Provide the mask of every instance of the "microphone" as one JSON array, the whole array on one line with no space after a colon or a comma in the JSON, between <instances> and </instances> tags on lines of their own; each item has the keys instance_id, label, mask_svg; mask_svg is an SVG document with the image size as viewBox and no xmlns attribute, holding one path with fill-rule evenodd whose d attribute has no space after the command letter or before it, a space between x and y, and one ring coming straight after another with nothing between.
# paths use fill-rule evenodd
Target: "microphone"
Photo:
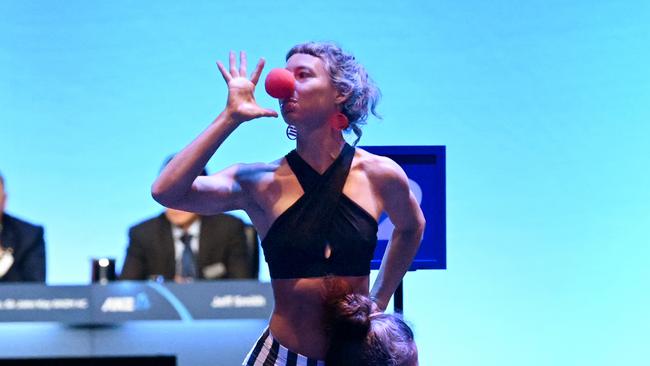
<instances>
[{"instance_id":1,"label":"microphone","mask_svg":"<svg viewBox=\"0 0 650 366\"><path fill-rule=\"evenodd\" d=\"M295 79L292 73L288 70L281 68L275 68L270 71L267 76L265 82L265 88L267 93L271 96L278 99L286 99L293 95L295 88Z\"/></svg>"}]
</instances>

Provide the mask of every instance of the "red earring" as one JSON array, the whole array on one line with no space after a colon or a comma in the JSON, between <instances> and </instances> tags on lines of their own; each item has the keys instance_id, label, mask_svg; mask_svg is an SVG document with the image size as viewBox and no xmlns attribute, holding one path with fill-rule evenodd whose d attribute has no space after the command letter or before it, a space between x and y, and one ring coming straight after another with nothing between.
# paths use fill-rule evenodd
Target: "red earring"
<instances>
[{"instance_id":1,"label":"red earring","mask_svg":"<svg viewBox=\"0 0 650 366\"><path fill-rule=\"evenodd\" d=\"M331 116L329 120L330 126L335 129L341 131L347 129L349 126L349 121L346 115L341 112L337 112L337 113Z\"/></svg>"}]
</instances>

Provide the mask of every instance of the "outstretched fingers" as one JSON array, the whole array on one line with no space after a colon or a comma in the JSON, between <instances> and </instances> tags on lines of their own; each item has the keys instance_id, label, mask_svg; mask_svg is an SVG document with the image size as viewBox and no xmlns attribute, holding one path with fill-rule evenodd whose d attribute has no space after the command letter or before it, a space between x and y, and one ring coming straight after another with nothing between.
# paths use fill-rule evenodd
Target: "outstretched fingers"
<instances>
[{"instance_id":1,"label":"outstretched fingers","mask_svg":"<svg viewBox=\"0 0 650 366\"><path fill-rule=\"evenodd\" d=\"M256 86L258 82L262 71L265 64L265 62L264 58L260 58L260 59L255 69L251 75L251 82Z\"/></svg>"},{"instance_id":2,"label":"outstretched fingers","mask_svg":"<svg viewBox=\"0 0 650 366\"><path fill-rule=\"evenodd\" d=\"M240 51L240 61L239 76L244 77L246 77L247 71L247 61L246 52L244 51Z\"/></svg>"},{"instance_id":3,"label":"outstretched fingers","mask_svg":"<svg viewBox=\"0 0 650 366\"><path fill-rule=\"evenodd\" d=\"M229 55L229 61L230 75L233 77L238 77L239 75L239 73L236 67L236 56L234 52L230 50Z\"/></svg>"},{"instance_id":4,"label":"outstretched fingers","mask_svg":"<svg viewBox=\"0 0 650 366\"><path fill-rule=\"evenodd\" d=\"M217 61L217 65L225 81L228 83L234 78L239 77L246 77L247 73L247 56L244 51L240 51L240 61L239 70L237 67L236 57L235 52L231 51L229 54L229 69L226 69L222 62ZM261 57L250 77L250 81L255 85L257 85L266 61Z\"/></svg>"},{"instance_id":5,"label":"outstretched fingers","mask_svg":"<svg viewBox=\"0 0 650 366\"><path fill-rule=\"evenodd\" d=\"M232 78L230 74L225 68L223 64L219 61L217 61L217 65L222 76L226 82L226 83L230 83L229 82Z\"/></svg>"}]
</instances>

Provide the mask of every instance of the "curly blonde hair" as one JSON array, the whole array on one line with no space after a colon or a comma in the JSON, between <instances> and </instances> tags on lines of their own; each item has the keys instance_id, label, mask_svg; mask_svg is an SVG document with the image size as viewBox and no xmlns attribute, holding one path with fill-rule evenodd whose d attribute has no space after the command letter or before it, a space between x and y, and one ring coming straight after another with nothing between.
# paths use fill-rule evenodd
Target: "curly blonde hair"
<instances>
[{"instance_id":1,"label":"curly blonde hair","mask_svg":"<svg viewBox=\"0 0 650 366\"><path fill-rule=\"evenodd\" d=\"M296 45L290 49L286 56L287 61L293 54L306 54L320 58L323 62L332 82L335 87L346 99L342 106L342 111L350 122L348 129L353 131L357 137L354 143L356 146L362 135L361 126L366 123L369 111L378 118L381 118L376 111L376 107L381 97L381 92L362 65L357 61L353 55L344 51L336 43L326 42L308 42Z\"/></svg>"}]
</instances>

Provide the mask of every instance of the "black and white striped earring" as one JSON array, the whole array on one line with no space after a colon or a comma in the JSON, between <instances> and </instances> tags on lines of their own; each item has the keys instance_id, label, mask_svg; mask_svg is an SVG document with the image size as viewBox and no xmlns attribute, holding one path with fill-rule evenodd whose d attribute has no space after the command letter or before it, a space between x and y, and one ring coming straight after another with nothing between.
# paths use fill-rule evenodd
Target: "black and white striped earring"
<instances>
[{"instance_id":1,"label":"black and white striped earring","mask_svg":"<svg viewBox=\"0 0 650 366\"><path fill-rule=\"evenodd\" d=\"M286 130L286 136L291 140L296 140L298 133L297 129L292 125L288 125L287 129Z\"/></svg>"}]
</instances>

